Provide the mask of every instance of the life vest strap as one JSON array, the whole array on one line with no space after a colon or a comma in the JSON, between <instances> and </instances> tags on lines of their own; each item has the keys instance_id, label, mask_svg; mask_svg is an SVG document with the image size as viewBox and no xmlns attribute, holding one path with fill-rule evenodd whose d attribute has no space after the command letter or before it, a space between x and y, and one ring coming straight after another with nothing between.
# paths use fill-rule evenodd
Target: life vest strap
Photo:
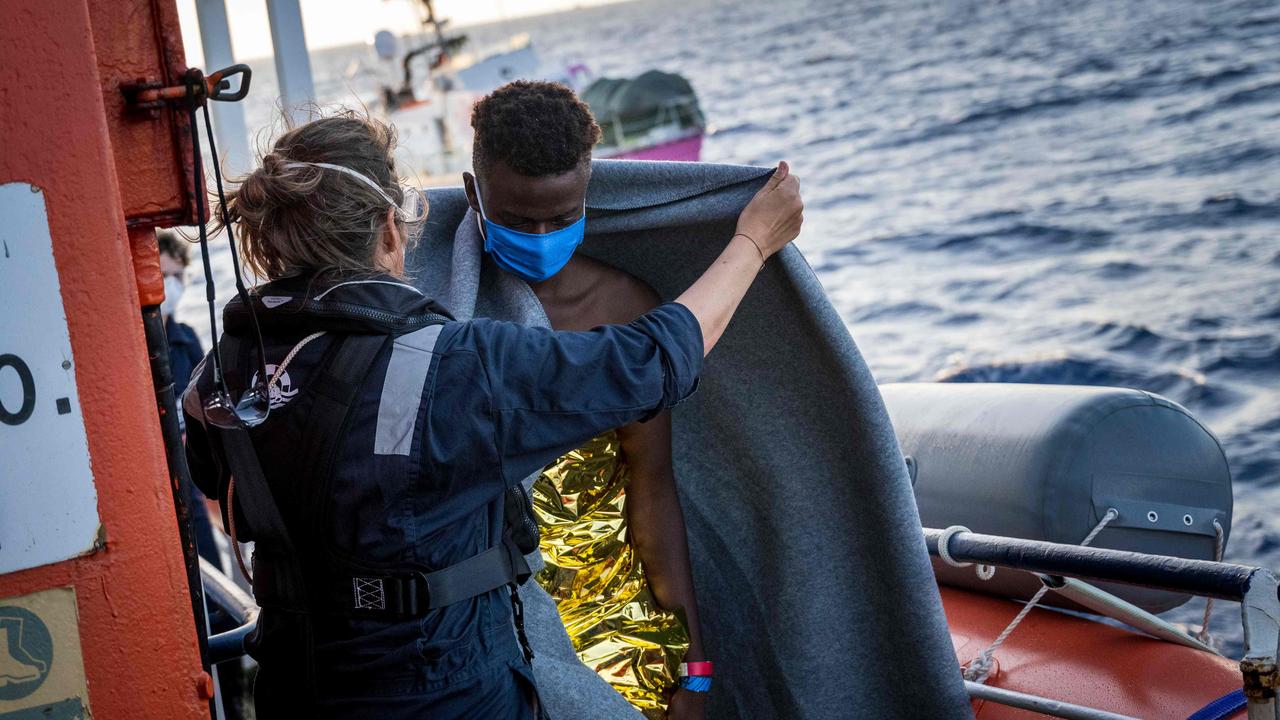
<instances>
[{"instance_id":1,"label":"life vest strap","mask_svg":"<svg viewBox=\"0 0 1280 720\"><path fill-rule=\"evenodd\" d=\"M337 563L327 575L321 592L308 593L308 601L303 605L289 599L298 597L287 573L277 572L277 564L270 554L255 555L254 574L255 595L259 605L326 615L358 616L390 619L420 617L431 611L514 583L518 584L528 577L529 569L522 555L511 541L505 541L478 554L440 570L427 572L402 568L382 569Z\"/></svg>"}]
</instances>

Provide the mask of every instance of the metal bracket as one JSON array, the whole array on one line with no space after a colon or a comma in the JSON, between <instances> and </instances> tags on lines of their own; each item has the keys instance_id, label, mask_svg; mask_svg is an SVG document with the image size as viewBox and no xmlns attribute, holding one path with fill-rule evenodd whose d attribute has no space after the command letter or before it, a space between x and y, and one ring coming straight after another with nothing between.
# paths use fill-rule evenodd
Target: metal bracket
<instances>
[{"instance_id":1,"label":"metal bracket","mask_svg":"<svg viewBox=\"0 0 1280 720\"><path fill-rule=\"evenodd\" d=\"M1280 685L1280 670L1277 665L1277 654L1280 650L1280 583L1269 570L1258 569L1249 577L1249 584L1241 603L1241 609L1246 653L1240 664L1244 691L1247 699L1249 720L1277 720L1276 690Z\"/></svg>"},{"instance_id":2,"label":"metal bracket","mask_svg":"<svg viewBox=\"0 0 1280 720\"><path fill-rule=\"evenodd\" d=\"M1100 519L1111 508L1115 508L1121 515L1108 526L1112 528L1125 528L1146 529L1206 536L1213 539L1217 534L1213 524L1215 518L1223 527L1228 524L1226 514L1220 510L1107 495L1103 495L1093 499L1093 507L1096 518Z\"/></svg>"},{"instance_id":3,"label":"metal bracket","mask_svg":"<svg viewBox=\"0 0 1280 720\"><path fill-rule=\"evenodd\" d=\"M197 68L188 69L182 85L164 86L157 82L142 81L120 86L130 107L141 110L156 110L170 102L189 101L201 106L206 100L229 102L241 101L248 94L253 70L248 65L237 64L213 72L207 75ZM232 93L230 77L241 76L238 88Z\"/></svg>"}]
</instances>

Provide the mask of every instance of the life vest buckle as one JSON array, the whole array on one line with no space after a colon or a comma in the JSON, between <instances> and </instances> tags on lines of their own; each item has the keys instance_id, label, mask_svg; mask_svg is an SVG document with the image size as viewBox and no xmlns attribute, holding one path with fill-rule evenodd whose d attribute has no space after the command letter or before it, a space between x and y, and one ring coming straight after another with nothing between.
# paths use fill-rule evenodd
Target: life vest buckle
<instances>
[{"instance_id":1,"label":"life vest buckle","mask_svg":"<svg viewBox=\"0 0 1280 720\"><path fill-rule=\"evenodd\" d=\"M351 576L351 587L350 606L353 611L362 614L368 613L415 617L424 614L430 607L430 585L426 574L418 570L400 575Z\"/></svg>"}]
</instances>

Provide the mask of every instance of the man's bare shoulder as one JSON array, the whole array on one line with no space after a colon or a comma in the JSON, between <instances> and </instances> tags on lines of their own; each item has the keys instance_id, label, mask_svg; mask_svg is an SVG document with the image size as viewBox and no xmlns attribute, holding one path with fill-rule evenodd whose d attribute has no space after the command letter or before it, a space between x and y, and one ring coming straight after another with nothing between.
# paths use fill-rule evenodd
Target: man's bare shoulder
<instances>
[{"instance_id":1,"label":"man's bare shoulder","mask_svg":"<svg viewBox=\"0 0 1280 720\"><path fill-rule=\"evenodd\" d=\"M655 290L642 280L624 271L592 258L584 257L583 270L591 273L592 278L590 294L590 302L600 310L604 316L604 322L613 323L627 323L661 304L661 298Z\"/></svg>"}]
</instances>

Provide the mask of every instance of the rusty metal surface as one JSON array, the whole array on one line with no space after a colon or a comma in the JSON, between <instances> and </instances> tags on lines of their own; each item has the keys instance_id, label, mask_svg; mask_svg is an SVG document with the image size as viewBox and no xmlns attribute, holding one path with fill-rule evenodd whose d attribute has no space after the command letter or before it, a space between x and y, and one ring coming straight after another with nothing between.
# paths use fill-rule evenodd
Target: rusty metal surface
<instances>
[{"instance_id":1,"label":"rusty metal surface","mask_svg":"<svg viewBox=\"0 0 1280 720\"><path fill-rule=\"evenodd\" d=\"M191 150L186 115L180 105L143 110L130 107L121 88L135 83L158 83L164 86L179 85L186 67L176 7L171 0L89 0L89 5L103 103L118 173L125 218L130 227L160 227L195 223Z\"/></svg>"},{"instance_id":2,"label":"rusty metal surface","mask_svg":"<svg viewBox=\"0 0 1280 720\"><path fill-rule=\"evenodd\" d=\"M668 691L676 684L678 669L689 643L684 623L677 615L660 609L650 590L640 560L628 540L625 507L629 468L619 455L618 435L612 432L596 438L547 467L533 486L533 503L542 531L541 551L547 564L536 579L556 601L558 610L579 657L648 717L661 718L665 712Z\"/></svg>"},{"instance_id":3,"label":"rusty metal surface","mask_svg":"<svg viewBox=\"0 0 1280 720\"><path fill-rule=\"evenodd\" d=\"M1280 672L1275 663L1246 658L1240 662L1240 669L1244 684L1244 692L1249 699L1256 701L1266 701L1276 698L1276 689L1280 687Z\"/></svg>"},{"instance_id":4,"label":"rusty metal surface","mask_svg":"<svg viewBox=\"0 0 1280 720\"><path fill-rule=\"evenodd\" d=\"M134 176L130 163L148 163L156 145L146 137L115 133L120 121L104 113L103 66L115 52L105 38L136 32L137 28L95 28L91 22L128 25L148 20L147 0L101 2L95 9L74 0L42 0L38 2L0 2L0 63L14 80L0 86L4 106L0 116L0 183L26 181L43 189L74 359L74 371L98 499L103 550L85 556L0 576L0 598L56 587L74 587L88 688L94 718L168 718L187 720L210 716L199 690L204 680L169 487L166 463L137 303L136 280L120 194Z\"/></svg>"}]
</instances>

